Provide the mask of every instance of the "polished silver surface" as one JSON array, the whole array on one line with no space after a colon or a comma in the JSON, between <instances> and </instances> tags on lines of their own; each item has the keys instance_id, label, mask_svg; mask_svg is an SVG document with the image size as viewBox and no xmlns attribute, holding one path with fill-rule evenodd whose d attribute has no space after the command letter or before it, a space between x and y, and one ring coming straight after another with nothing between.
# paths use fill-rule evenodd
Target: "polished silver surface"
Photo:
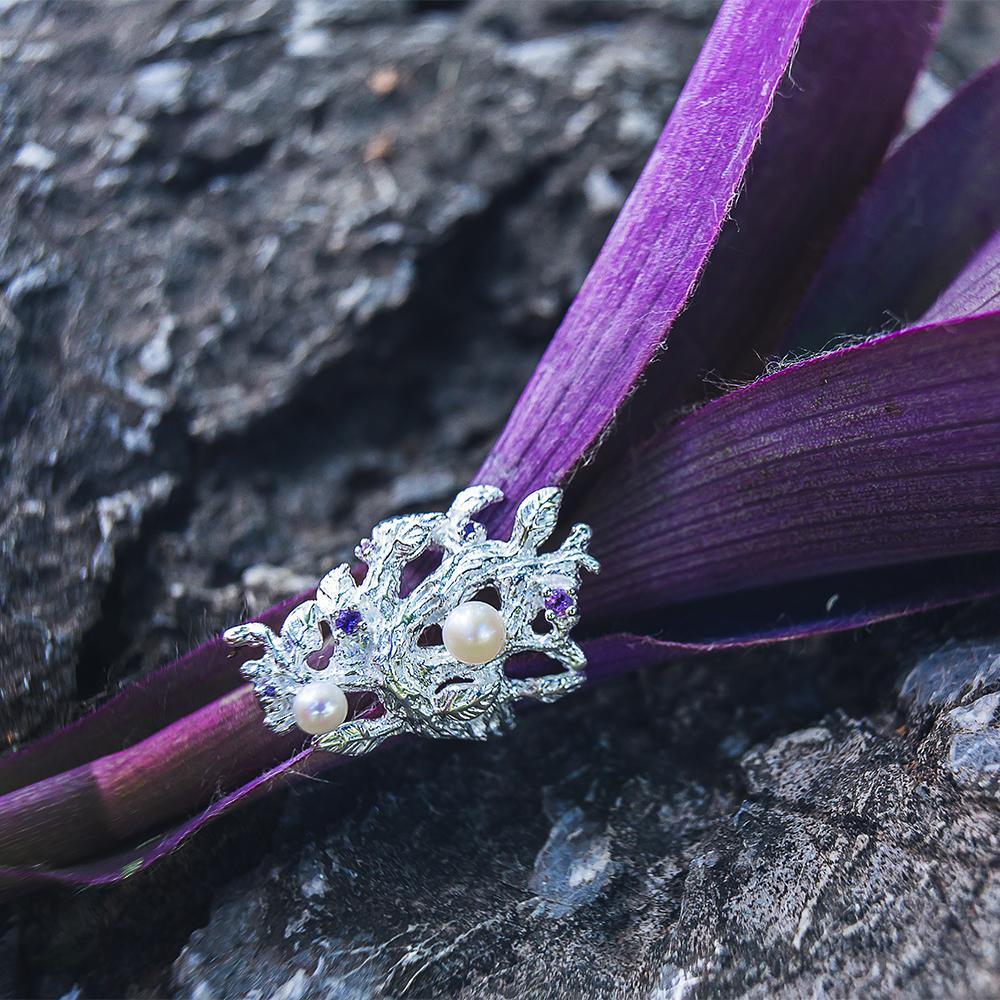
<instances>
[{"instance_id":1,"label":"polished silver surface","mask_svg":"<svg viewBox=\"0 0 1000 1000\"><path fill-rule=\"evenodd\" d=\"M569 634L578 619L577 600L581 571L598 572L598 563L586 552L591 530L581 523L574 526L558 550L538 552L555 528L563 491L551 486L532 493L519 505L509 540L491 539L474 515L504 497L496 486L474 486L460 492L446 513L404 515L381 522L355 551L369 569L359 584L345 562L322 578L315 598L296 606L277 633L257 622L228 629L224 637L233 646L256 645L261 655L243 665L242 672L254 686L269 727L281 733L294 727L293 698L306 683L329 680L348 692L370 692L385 709L379 717L349 719L330 732L313 738L319 748L347 754L363 754L396 734L483 739L513 725L513 703L523 697L548 703L579 687L584 682L585 655ZM439 626L453 609L491 589L497 593L507 639L497 657L479 666L453 659L430 626ZM555 673L524 679L510 678L503 667L512 655L539 652L563 668ZM418 581L404 597L408 564L440 554L440 564L420 579L419 562L411 572Z\"/></svg>"}]
</instances>

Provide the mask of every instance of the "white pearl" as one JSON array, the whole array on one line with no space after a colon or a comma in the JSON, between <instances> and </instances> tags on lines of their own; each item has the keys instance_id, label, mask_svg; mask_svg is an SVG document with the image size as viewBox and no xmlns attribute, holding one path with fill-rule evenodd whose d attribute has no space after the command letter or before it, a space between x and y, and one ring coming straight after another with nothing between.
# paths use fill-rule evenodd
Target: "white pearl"
<instances>
[{"instance_id":1,"label":"white pearl","mask_svg":"<svg viewBox=\"0 0 1000 1000\"><path fill-rule=\"evenodd\" d=\"M459 605L450 612L442 626L443 643L449 654L458 661L472 665L487 663L500 653L506 642L506 630L504 620L500 613L490 605L479 601L470 601Z\"/></svg>"},{"instance_id":2,"label":"white pearl","mask_svg":"<svg viewBox=\"0 0 1000 1000\"><path fill-rule=\"evenodd\" d=\"M344 722L348 713L348 705L346 696L342 689L331 682L318 681L306 685L296 694L293 703L293 712L297 724L304 732L315 735L328 733Z\"/></svg>"}]
</instances>

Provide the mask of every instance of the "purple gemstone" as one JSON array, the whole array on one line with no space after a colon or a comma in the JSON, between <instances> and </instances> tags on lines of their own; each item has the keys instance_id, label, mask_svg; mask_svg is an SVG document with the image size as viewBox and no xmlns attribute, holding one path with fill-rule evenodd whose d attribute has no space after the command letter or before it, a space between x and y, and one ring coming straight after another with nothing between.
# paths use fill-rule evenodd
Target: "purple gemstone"
<instances>
[{"instance_id":1,"label":"purple gemstone","mask_svg":"<svg viewBox=\"0 0 1000 1000\"><path fill-rule=\"evenodd\" d=\"M268 686L264 688L264 692L265 696L270 697L274 697L277 693L277 689L273 686Z\"/></svg>"},{"instance_id":2,"label":"purple gemstone","mask_svg":"<svg viewBox=\"0 0 1000 1000\"><path fill-rule=\"evenodd\" d=\"M362 617L359 611L352 609L342 609L336 612L334 620L335 627L340 631L347 635L353 635L357 633L361 626L362 622Z\"/></svg>"},{"instance_id":3,"label":"purple gemstone","mask_svg":"<svg viewBox=\"0 0 1000 1000\"><path fill-rule=\"evenodd\" d=\"M546 595L544 601L545 608L551 611L556 615L562 617L571 611L575 605L574 599L570 593L560 588L556 588L549 591Z\"/></svg>"},{"instance_id":4,"label":"purple gemstone","mask_svg":"<svg viewBox=\"0 0 1000 1000\"><path fill-rule=\"evenodd\" d=\"M474 522L469 522L462 528L462 538L466 540L470 538L475 534L476 526Z\"/></svg>"}]
</instances>

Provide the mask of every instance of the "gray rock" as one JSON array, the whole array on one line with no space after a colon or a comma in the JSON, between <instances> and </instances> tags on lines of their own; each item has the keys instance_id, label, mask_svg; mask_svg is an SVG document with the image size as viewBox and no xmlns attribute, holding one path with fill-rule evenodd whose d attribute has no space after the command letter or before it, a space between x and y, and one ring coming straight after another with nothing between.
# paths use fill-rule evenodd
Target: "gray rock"
<instances>
[{"instance_id":1,"label":"gray rock","mask_svg":"<svg viewBox=\"0 0 1000 1000\"><path fill-rule=\"evenodd\" d=\"M943 729L952 731L949 744L948 767L954 780L959 786L994 791L1000 786L1000 731L997 727L997 717L1000 706L1000 691L977 699L967 706L953 709L942 717L939 724Z\"/></svg>"},{"instance_id":2,"label":"gray rock","mask_svg":"<svg viewBox=\"0 0 1000 1000\"><path fill-rule=\"evenodd\" d=\"M180 60L166 60L142 66L135 75L135 100L137 108L144 115L154 114L161 111L176 113L183 110L184 95L191 76L191 66L185 62Z\"/></svg>"},{"instance_id":3,"label":"gray rock","mask_svg":"<svg viewBox=\"0 0 1000 1000\"><path fill-rule=\"evenodd\" d=\"M532 874L528 881L528 888L536 894L537 901L533 915L559 918L568 916L597 898L614 872L608 836L587 820L579 806L572 806L557 812L547 841L536 857Z\"/></svg>"},{"instance_id":4,"label":"gray rock","mask_svg":"<svg viewBox=\"0 0 1000 1000\"><path fill-rule=\"evenodd\" d=\"M988 686L1000 683L1000 657L997 652L999 646L995 640L985 643L949 641L923 658L907 676L901 687L900 696L915 714L930 709L939 711L957 705L962 698L976 693Z\"/></svg>"}]
</instances>

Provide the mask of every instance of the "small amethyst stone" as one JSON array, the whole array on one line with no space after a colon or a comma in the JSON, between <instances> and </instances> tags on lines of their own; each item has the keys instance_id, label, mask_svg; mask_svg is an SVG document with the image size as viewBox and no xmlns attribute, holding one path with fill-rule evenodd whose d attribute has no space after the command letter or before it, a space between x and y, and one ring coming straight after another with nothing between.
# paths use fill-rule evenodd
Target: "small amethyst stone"
<instances>
[{"instance_id":1,"label":"small amethyst stone","mask_svg":"<svg viewBox=\"0 0 1000 1000\"><path fill-rule=\"evenodd\" d=\"M268 697L273 697L277 694L277 690L274 686L270 686L270 685L264 688L264 695Z\"/></svg>"},{"instance_id":2,"label":"small amethyst stone","mask_svg":"<svg viewBox=\"0 0 1000 1000\"><path fill-rule=\"evenodd\" d=\"M556 588L549 591L544 598L544 607L559 617L563 617L573 609L576 604L572 595L564 589L560 588Z\"/></svg>"},{"instance_id":3,"label":"small amethyst stone","mask_svg":"<svg viewBox=\"0 0 1000 1000\"><path fill-rule=\"evenodd\" d=\"M346 635L355 635L360 629L362 622L362 617L359 611L352 609L342 609L336 612L334 620L334 624L337 629Z\"/></svg>"},{"instance_id":4,"label":"small amethyst stone","mask_svg":"<svg viewBox=\"0 0 1000 1000\"><path fill-rule=\"evenodd\" d=\"M467 540L475 534L476 527L474 522L469 522L462 528L462 536L463 540Z\"/></svg>"}]
</instances>

